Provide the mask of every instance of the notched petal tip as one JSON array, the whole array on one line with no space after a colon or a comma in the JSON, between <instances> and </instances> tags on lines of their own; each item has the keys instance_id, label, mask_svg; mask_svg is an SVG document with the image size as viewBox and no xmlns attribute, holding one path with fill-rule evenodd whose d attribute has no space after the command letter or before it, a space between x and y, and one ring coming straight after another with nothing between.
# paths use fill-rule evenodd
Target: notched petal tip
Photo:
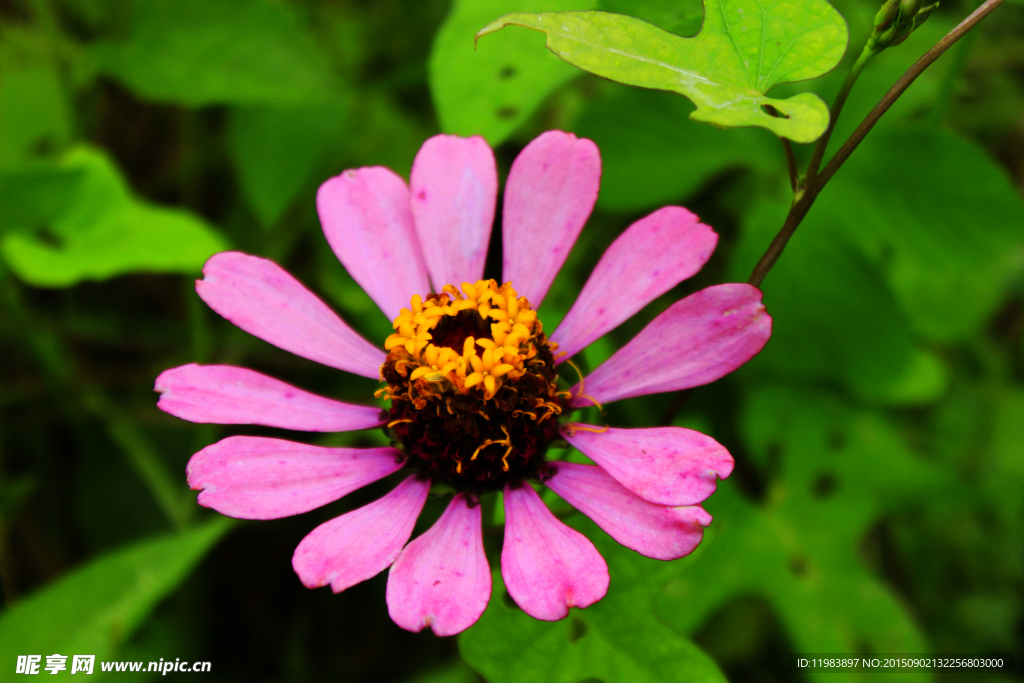
<instances>
[{"instance_id":1,"label":"notched petal tip","mask_svg":"<svg viewBox=\"0 0 1024 683\"><path fill-rule=\"evenodd\" d=\"M638 428L611 428L601 432L576 428L571 424L563 428L562 435L572 445L590 458L619 483L646 501L659 505L676 506L690 506L704 501L716 491L718 477L724 479L732 473L734 463L731 453L712 438L697 431L678 427Z\"/></svg>"},{"instance_id":2,"label":"notched petal tip","mask_svg":"<svg viewBox=\"0 0 1024 683\"><path fill-rule=\"evenodd\" d=\"M486 608L491 595L491 574L483 548L480 505L470 507L462 494L457 494L436 523L404 548L389 572L386 593L389 614L395 623L406 630L417 632L428 626L439 636L455 635L475 623Z\"/></svg>"},{"instance_id":3,"label":"notched petal tip","mask_svg":"<svg viewBox=\"0 0 1024 683\"><path fill-rule=\"evenodd\" d=\"M198 423L231 424L254 424L312 432L340 432L371 428L381 425L380 408L345 403L313 394L251 370L234 366L189 364L165 371L156 379L155 388L161 394L157 404L160 409L179 418Z\"/></svg>"},{"instance_id":4,"label":"notched petal tip","mask_svg":"<svg viewBox=\"0 0 1024 683\"><path fill-rule=\"evenodd\" d=\"M506 488L504 494L506 517L505 541L502 551L502 575L511 598L529 615L543 621L556 621L566 617L571 607L584 608L600 600L607 592L610 580L607 563L588 538L556 519L530 485L514 489Z\"/></svg>"},{"instance_id":5,"label":"notched petal tip","mask_svg":"<svg viewBox=\"0 0 1024 683\"><path fill-rule=\"evenodd\" d=\"M415 475L407 478L390 492L376 501L321 524L301 541L293 554L292 565L303 584L310 588L330 585L333 592L338 593L381 572L393 563L410 537L429 490L429 482L418 480Z\"/></svg>"},{"instance_id":6,"label":"notched petal tip","mask_svg":"<svg viewBox=\"0 0 1024 683\"><path fill-rule=\"evenodd\" d=\"M710 516L699 506L672 507L650 503L629 490L598 466L564 462L557 465L557 473L546 482L547 486L572 505L585 514L620 544L652 559L667 560L677 559L692 552L702 540L703 530L711 521Z\"/></svg>"}]
</instances>

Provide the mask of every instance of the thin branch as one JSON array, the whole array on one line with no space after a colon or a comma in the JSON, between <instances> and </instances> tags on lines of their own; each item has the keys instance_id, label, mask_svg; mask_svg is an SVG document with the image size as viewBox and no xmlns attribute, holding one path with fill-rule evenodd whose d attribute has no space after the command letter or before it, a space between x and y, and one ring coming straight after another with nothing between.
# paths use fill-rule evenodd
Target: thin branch
<instances>
[{"instance_id":1,"label":"thin branch","mask_svg":"<svg viewBox=\"0 0 1024 683\"><path fill-rule=\"evenodd\" d=\"M661 426L670 426L678 413L685 404L693 388L685 389L676 392L658 424Z\"/></svg>"},{"instance_id":2,"label":"thin branch","mask_svg":"<svg viewBox=\"0 0 1024 683\"><path fill-rule=\"evenodd\" d=\"M773 240L764 254L756 265L748 281L752 286L759 287L765 277L777 261L789 240L809 209L814 197L807 201L802 201L808 197L808 193L799 194L791 208L782 227ZM812 187L816 184L812 183Z\"/></svg>"},{"instance_id":3,"label":"thin branch","mask_svg":"<svg viewBox=\"0 0 1024 683\"><path fill-rule=\"evenodd\" d=\"M912 65L885 95L817 176L806 175L806 187L798 190L784 224L752 271L748 283L758 287L777 261L789 240L806 215L821 191L881 117L920 74L944 52L1000 4L1004 0L987 0ZM833 111L831 128L836 117Z\"/></svg>"},{"instance_id":4,"label":"thin branch","mask_svg":"<svg viewBox=\"0 0 1024 683\"><path fill-rule=\"evenodd\" d=\"M987 0L944 37L909 68L884 96L824 168L820 176L822 185L827 183L883 115L923 71L965 34L1004 1L1002 0Z\"/></svg>"},{"instance_id":5,"label":"thin branch","mask_svg":"<svg viewBox=\"0 0 1024 683\"><path fill-rule=\"evenodd\" d=\"M780 138L785 154L791 187L795 193L797 189L799 180L799 172L792 144L788 138Z\"/></svg>"},{"instance_id":6,"label":"thin branch","mask_svg":"<svg viewBox=\"0 0 1024 683\"><path fill-rule=\"evenodd\" d=\"M841 112L852 89L868 61L877 53L866 46L848 73L836 97L830 110L830 119L826 131L817 141L810 160L806 176L808 181L812 181L817 175L827 150L828 144Z\"/></svg>"}]
</instances>

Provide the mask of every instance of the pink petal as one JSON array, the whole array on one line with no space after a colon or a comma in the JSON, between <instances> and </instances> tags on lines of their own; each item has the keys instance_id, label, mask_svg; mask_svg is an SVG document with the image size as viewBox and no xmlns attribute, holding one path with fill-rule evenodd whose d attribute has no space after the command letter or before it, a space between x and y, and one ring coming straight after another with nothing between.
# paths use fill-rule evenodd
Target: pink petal
<instances>
[{"instance_id":1,"label":"pink petal","mask_svg":"<svg viewBox=\"0 0 1024 683\"><path fill-rule=\"evenodd\" d=\"M700 223L697 216L681 207L664 207L631 225L607 250L593 272L578 299L551 338L559 344L559 351L567 353L561 359L569 358L626 320L653 300L696 273L710 257L717 242L717 236L711 228Z\"/></svg>"},{"instance_id":2,"label":"pink petal","mask_svg":"<svg viewBox=\"0 0 1024 683\"><path fill-rule=\"evenodd\" d=\"M317 195L317 207L326 238L334 252L353 278L370 296L390 320L396 319L403 307L409 307L412 295L430 293L426 266L420 248L409 206L409 192L403 180L390 170L382 167L369 167L346 171L322 184Z\"/></svg>"},{"instance_id":3,"label":"pink petal","mask_svg":"<svg viewBox=\"0 0 1024 683\"><path fill-rule=\"evenodd\" d=\"M388 494L376 501L320 525L300 542L293 556L293 567L305 586L314 588L330 584L336 594L379 573L394 562L411 535L430 488L430 482L418 480L415 475L409 477Z\"/></svg>"},{"instance_id":4,"label":"pink petal","mask_svg":"<svg viewBox=\"0 0 1024 683\"><path fill-rule=\"evenodd\" d=\"M506 522L504 546L502 552L502 575L510 595L526 613L538 619L552 621L564 618L570 607L584 608L605 597L609 583L609 573L604 559L588 539L556 519L528 483L516 489L505 488L504 497Z\"/></svg>"},{"instance_id":5,"label":"pink petal","mask_svg":"<svg viewBox=\"0 0 1024 683\"><path fill-rule=\"evenodd\" d=\"M527 145L513 163L505 188L503 223L503 281L510 281L519 294L528 298L533 308L538 308L576 240L596 201L600 182L601 164L598 149L592 141L559 131L547 131Z\"/></svg>"},{"instance_id":6,"label":"pink petal","mask_svg":"<svg viewBox=\"0 0 1024 683\"><path fill-rule=\"evenodd\" d=\"M381 425L381 408L349 404L312 394L248 369L230 366L189 364L163 372L156 380L155 390L161 393L157 406L166 412L192 422L226 424L255 424L296 430L320 432L336 432L365 429Z\"/></svg>"},{"instance_id":7,"label":"pink petal","mask_svg":"<svg viewBox=\"0 0 1024 683\"><path fill-rule=\"evenodd\" d=\"M733 459L726 449L711 438L693 430L677 427L665 427L630 429L610 428L603 432L585 431L570 424L562 428L562 436L575 448L597 463L610 475L629 490L651 503L674 506L692 505L705 501L716 489L717 477L727 478L733 469Z\"/></svg>"},{"instance_id":8,"label":"pink petal","mask_svg":"<svg viewBox=\"0 0 1024 683\"><path fill-rule=\"evenodd\" d=\"M628 490L599 467L567 462L557 463L557 474L546 481L547 485L565 500L589 517L618 542L648 557L663 560L677 559L691 553L701 541L704 527L711 523L711 516L698 505L683 507L670 507L649 503Z\"/></svg>"},{"instance_id":9,"label":"pink petal","mask_svg":"<svg viewBox=\"0 0 1024 683\"><path fill-rule=\"evenodd\" d=\"M198 497L198 503L228 516L246 519L273 519L303 513L339 499L351 492L391 474L402 467L403 457L399 451L390 447L365 449L320 447L277 439L233 435L194 454L187 466L188 484L193 489L202 491Z\"/></svg>"},{"instance_id":10,"label":"pink petal","mask_svg":"<svg viewBox=\"0 0 1024 683\"><path fill-rule=\"evenodd\" d=\"M396 624L407 630L417 632L428 626L439 636L455 635L475 623L487 606L491 592L491 575L483 547L480 505L468 505L464 495L457 494L437 522L427 531L407 545L393 565L388 576L386 599L390 616Z\"/></svg>"},{"instance_id":11,"label":"pink petal","mask_svg":"<svg viewBox=\"0 0 1024 683\"><path fill-rule=\"evenodd\" d=\"M491 150L482 137L463 138L450 135L438 135L426 141L415 158L410 177L412 214L434 290L439 292L446 283L458 286L464 282L474 282L482 278L487 249L495 211L498 181L495 160Z\"/></svg>"},{"instance_id":12,"label":"pink petal","mask_svg":"<svg viewBox=\"0 0 1024 683\"><path fill-rule=\"evenodd\" d=\"M197 293L212 309L243 330L292 353L332 367L379 380L379 371L386 354L358 335L321 301L278 265L269 260L237 252L224 252L212 256L203 267L204 279L196 282Z\"/></svg>"},{"instance_id":13,"label":"pink petal","mask_svg":"<svg viewBox=\"0 0 1024 683\"><path fill-rule=\"evenodd\" d=\"M761 291L747 284L730 283L709 287L679 301L656 318L632 340L586 378L583 390L570 404L575 407L590 406L593 400L602 404L637 396L685 389L709 383L731 372L748 361L762 349L770 337L772 321L761 301ZM581 392L578 384L573 393Z\"/></svg>"}]
</instances>

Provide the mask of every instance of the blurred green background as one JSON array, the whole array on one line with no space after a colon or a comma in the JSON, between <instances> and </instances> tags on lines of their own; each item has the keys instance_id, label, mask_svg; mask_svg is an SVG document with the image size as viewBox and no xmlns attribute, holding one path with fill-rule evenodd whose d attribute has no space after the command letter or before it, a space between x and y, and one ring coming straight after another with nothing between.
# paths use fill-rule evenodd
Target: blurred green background
<instances>
[{"instance_id":1,"label":"blurred green background","mask_svg":"<svg viewBox=\"0 0 1024 683\"><path fill-rule=\"evenodd\" d=\"M192 289L206 256L229 247L277 260L370 339L382 342L390 326L337 262L320 232L313 199L319 182L347 168L380 164L407 175L419 144L435 133L482 134L494 145L503 179L518 150L541 131L558 127L594 139L605 169L597 208L540 313L547 329L554 330L604 249L630 222L665 204L685 204L721 234L718 250L704 270L580 355L583 367L594 367L670 303L709 284L744 280L784 218L790 195L780 143L761 129L720 130L687 120L693 106L677 95L635 90L585 75L546 52L541 34L511 28L472 44L476 30L506 11L600 9L629 13L686 36L699 30L701 4L682 0L0 0L0 581L0 679L9 680L19 654L95 654L102 660L207 660L210 681L414 681L418 683L636 683L690 681L825 681L837 676L796 672L788 653L964 653L1007 658L1003 671L840 675L841 681L1024 681L1024 60L1024 2L1009 0L938 62L904 95L825 191L763 287L776 332L765 351L737 374L692 392L674 421L713 435L734 453L737 469L705 506L716 517L697 553L665 564L623 550L579 515L571 520L597 543L612 568L612 586L604 602L555 624L536 622L514 608L499 585L482 621L457 639L403 632L385 614L383 575L338 595L303 588L290 566L293 548L317 524L380 495L380 484L297 518L231 524L199 506L185 484L184 465L195 450L233 433L276 435L334 445L381 443L383 434L313 435L186 423L157 411L151 385L161 370L189 362L240 364L345 401L367 402L375 383L315 365L248 336L205 308ZM973 8L970 1L950 0L908 41L873 60L846 108L832 146L840 143L901 72ZM605 419L614 426L649 426L669 412L672 395L610 405ZM854 56L867 36L877 4L843 0ZM819 80L775 88L774 95L810 90L831 101L850 59ZM443 502L433 500L419 526L424 529ZM487 535L494 568L501 536Z\"/></svg>"}]
</instances>

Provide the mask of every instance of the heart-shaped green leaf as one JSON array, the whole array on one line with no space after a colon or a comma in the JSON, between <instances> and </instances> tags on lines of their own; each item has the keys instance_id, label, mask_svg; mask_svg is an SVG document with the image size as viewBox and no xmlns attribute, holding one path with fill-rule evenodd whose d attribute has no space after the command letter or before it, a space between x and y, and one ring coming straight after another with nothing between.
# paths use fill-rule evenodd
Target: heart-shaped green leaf
<instances>
[{"instance_id":1,"label":"heart-shaped green leaf","mask_svg":"<svg viewBox=\"0 0 1024 683\"><path fill-rule=\"evenodd\" d=\"M549 49L569 63L600 76L630 85L677 92L691 99L698 106L690 118L722 126L759 126L797 142L810 142L819 137L828 126L829 112L819 97L807 92L785 99L773 99L764 94L776 84L815 78L836 66L845 51L848 33L844 19L826 0L780 0L766 5L758 0L706 0L704 26L694 38L682 38L640 20L623 15L600 12L513 13L496 20L479 31L478 38L512 24L545 32ZM777 118L766 110L770 105L780 114Z\"/></svg>"}]
</instances>

